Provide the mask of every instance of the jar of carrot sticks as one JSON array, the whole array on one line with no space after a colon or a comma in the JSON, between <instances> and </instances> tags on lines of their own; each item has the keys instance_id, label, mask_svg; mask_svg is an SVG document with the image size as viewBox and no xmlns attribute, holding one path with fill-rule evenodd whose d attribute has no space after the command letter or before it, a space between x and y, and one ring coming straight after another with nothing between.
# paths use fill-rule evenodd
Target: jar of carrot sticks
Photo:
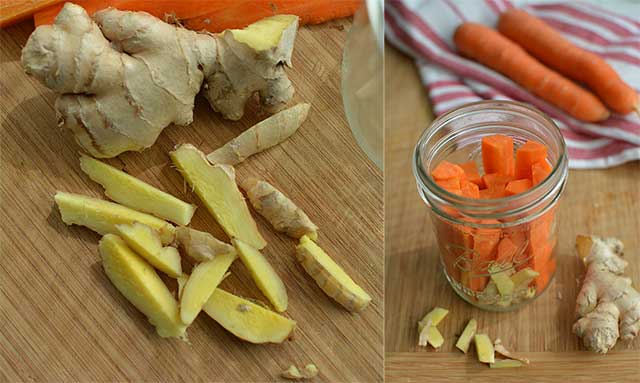
<instances>
[{"instance_id":1,"label":"jar of carrot sticks","mask_svg":"<svg viewBox=\"0 0 640 383\"><path fill-rule=\"evenodd\" d=\"M420 194L429 207L445 274L452 287L463 299L480 308L497 311L509 311L531 301L544 291L554 276L556 268L555 254L557 218L556 209L564 188L568 173L568 162L564 140L558 127L544 114L522 103L503 101L484 101L466 105L437 118L421 136L415 148L413 168Z\"/></svg>"}]
</instances>

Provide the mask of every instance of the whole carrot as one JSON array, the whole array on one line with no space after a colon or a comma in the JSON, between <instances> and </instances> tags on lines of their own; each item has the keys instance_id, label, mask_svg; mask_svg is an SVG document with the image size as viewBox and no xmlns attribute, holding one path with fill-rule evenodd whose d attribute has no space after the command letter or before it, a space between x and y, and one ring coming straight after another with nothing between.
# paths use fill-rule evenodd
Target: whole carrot
<instances>
[{"instance_id":1,"label":"whole carrot","mask_svg":"<svg viewBox=\"0 0 640 383\"><path fill-rule=\"evenodd\" d=\"M545 66L528 54L525 50L496 31L481 24L473 23L464 23L456 29L454 37L455 44L461 53L505 75L539 97L559 107L577 119L590 122L600 121L608 118L609 112L599 99L590 92Z\"/></svg>"},{"instance_id":2,"label":"whole carrot","mask_svg":"<svg viewBox=\"0 0 640 383\"><path fill-rule=\"evenodd\" d=\"M599 98L612 110L618 113L627 114L638 108L640 101L636 92L622 80L612 67L605 62L601 57L578 47L566 39L559 33L543 21L521 10L513 8L501 14L498 24L498 29L501 33L521 46L532 55L547 65L570 78L585 84L596 93Z\"/></svg>"},{"instance_id":3,"label":"whole carrot","mask_svg":"<svg viewBox=\"0 0 640 383\"><path fill-rule=\"evenodd\" d=\"M108 7L114 7L122 10L139 11L144 11L162 19L167 15L171 15L180 21L184 27L194 30L206 30L210 32L220 32L226 29L242 28L263 18L279 14L290 14L300 16L300 25L321 23L333 19L351 16L362 5L362 0L273 0L269 1L261 0L75 0L76 3L86 9L89 14ZM52 23L63 4L57 4L34 14L34 22L36 26Z\"/></svg>"},{"instance_id":4,"label":"whole carrot","mask_svg":"<svg viewBox=\"0 0 640 383\"><path fill-rule=\"evenodd\" d=\"M64 0L2 0L0 3L0 28L8 26L12 24L29 18L33 14L38 11L46 8L63 1Z\"/></svg>"}]
</instances>

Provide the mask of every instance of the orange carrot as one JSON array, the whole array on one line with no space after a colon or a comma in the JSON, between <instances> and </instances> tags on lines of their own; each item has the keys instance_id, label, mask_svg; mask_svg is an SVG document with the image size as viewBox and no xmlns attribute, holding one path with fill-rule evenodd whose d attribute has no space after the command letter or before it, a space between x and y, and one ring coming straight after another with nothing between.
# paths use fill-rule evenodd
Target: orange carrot
<instances>
[{"instance_id":1,"label":"orange carrot","mask_svg":"<svg viewBox=\"0 0 640 383\"><path fill-rule=\"evenodd\" d=\"M362 0L275 0L267 1L245 0L243 1L236 1L237 5L223 10L219 12L215 11L198 17L186 20L184 26L193 30L208 30L214 32L219 32L226 29L240 28L266 17L276 14L293 14L299 16L301 25L322 23L333 19L351 16L360 8Z\"/></svg>"},{"instance_id":2,"label":"orange carrot","mask_svg":"<svg viewBox=\"0 0 640 383\"><path fill-rule=\"evenodd\" d=\"M465 178L465 173L463 169L459 166L443 159L436 167L431 173L432 177L436 180L445 180L454 178L461 179Z\"/></svg>"},{"instance_id":3,"label":"orange carrot","mask_svg":"<svg viewBox=\"0 0 640 383\"><path fill-rule=\"evenodd\" d=\"M532 55L553 69L574 80L585 84L596 93L607 106L617 113L627 114L640 107L640 100L636 91L626 84L609 64L597 55L582 49L572 43L543 21L536 17L522 10L512 8L501 15L498 24L498 29L501 33L521 46Z\"/></svg>"},{"instance_id":4,"label":"orange carrot","mask_svg":"<svg viewBox=\"0 0 640 383\"><path fill-rule=\"evenodd\" d=\"M517 253L518 247L510 238L506 237L499 241L498 245L497 250L496 262L504 264L512 262L514 257Z\"/></svg>"},{"instance_id":5,"label":"orange carrot","mask_svg":"<svg viewBox=\"0 0 640 383\"><path fill-rule=\"evenodd\" d=\"M502 135L493 135L493 136L482 137L482 159L485 173L497 173L501 175L508 175L510 176L514 174L513 143L513 139L510 137Z\"/></svg>"},{"instance_id":6,"label":"orange carrot","mask_svg":"<svg viewBox=\"0 0 640 383\"><path fill-rule=\"evenodd\" d=\"M519 194L524 192L532 187L532 181L527 178L525 179L520 179L511 181L506 185L505 189L505 193L509 196Z\"/></svg>"},{"instance_id":7,"label":"orange carrot","mask_svg":"<svg viewBox=\"0 0 640 383\"><path fill-rule=\"evenodd\" d=\"M461 53L505 75L539 97L557 106L578 119L591 122L605 120L609 115L608 110L596 96L554 71L548 68L531 56L522 48L496 31L481 24L471 23L464 23L456 29L454 36L455 43Z\"/></svg>"},{"instance_id":8,"label":"orange carrot","mask_svg":"<svg viewBox=\"0 0 640 383\"><path fill-rule=\"evenodd\" d=\"M0 4L0 28L4 28L20 21L25 20L32 16L36 12L49 7L57 3L60 3L64 0L32 0L28 1L18 0L3 0Z\"/></svg>"},{"instance_id":9,"label":"orange carrot","mask_svg":"<svg viewBox=\"0 0 640 383\"><path fill-rule=\"evenodd\" d=\"M494 173L490 173L482 176L483 181L487 189L504 189L508 182L512 181L514 178L511 176Z\"/></svg>"},{"instance_id":10,"label":"orange carrot","mask_svg":"<svg viewBox=\"0 0 640 383\"><path fill-rule=\"evenodd\" d=\"M460 179L458 178L451 178L449 179L441 180L437 180L436 182L439 186L448 191L452 193L462 195L461 184Z\"/></svg>"},{"instance_id":11,"label":"orange carrot","mask_svg":"<svg viewBox=\"0 0 640 383\"><path fill-rule=\"evenodd\" d=\"M480 187L484 187L484 184L478 170L477 165L473 160L468 162L458 165L464 170L465 178L471 182L472 182Z\"/></svg>"},{"instance_id":12,"label":"orange carrot","mask_svg":"<svg viewBox=\"0 0 640 383\"><path fill-rule=\"evenodd\" d=\"M534 163L546 160L547 152L546 146L540 143L533 141L528 141L516 150L515 165L515 175L517 179L531 178L531 168Z\"/></svg>"},{"instance_id":13,"label":"orange carrot","mask_svg":"<svg viewBox=\"0 0 640 383\"><path fill-rule=\"evenodd\" d=\"M177 19L187 28L194 30L206 30L212 32L220 32L226 29L242 28L263 18L278 14L293 14L299 16L301 25L321 23L333 19L351 16L362 5L362 0L342 0L338 1L322 0L274 0L268 1L246 0L107 0L75 0L74 2L83 7L91 14L110 6L121 10L144 11L162 19L167 15L172 15ZM51 24L63 5L59 4L34 14L34 21L36 25Z\"/></svg>"},{"instance_id":14,"label":"orange carrot","mask_svg":"<svg viewBox=\"0 0 640 383\"><path fill-rule=\"evenodd\" d=\"M464 180L460 181L462 195L469 198L480 198L479 189L478 185L467 180Z\"/></svg>"},{"instance_id":15,"label":"orange carrot","mask_svg":"<svg viewBox=\"0 0 640 383\"><path fill-rule=\"evenodd\" d=\"M543 181L551 172L552 170L551 166L545 160L534 163L531 167L532 179L532 185L536 185Z\"/></svg>"}]
</instances>

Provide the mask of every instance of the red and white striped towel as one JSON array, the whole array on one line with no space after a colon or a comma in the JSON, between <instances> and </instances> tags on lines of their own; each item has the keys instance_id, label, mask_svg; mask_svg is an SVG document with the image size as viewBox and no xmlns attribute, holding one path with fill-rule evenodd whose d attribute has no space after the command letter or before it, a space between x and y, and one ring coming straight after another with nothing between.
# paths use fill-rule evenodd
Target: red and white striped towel
<instances>
[{"instance_id":1,"label":"red and white striped towel","mask_svg":"<svg viewBox=\"0 0 640 383\"><path fill-rule=\"evenodd\" d=\"M640 118L635 114L615 115L598 124L586 123L574 119L555 107L536 97L509 79L490 69L458 55L453 42L453 34L458 25L466 21L478 22L494 27L501 12L513 6L510 0L392 0L385 3L385 35L389 41L415 58L423 81L426 86L436 115L470 102L486 99L512 99L529 103L551 116L563 132L569 153L569 166L573 168L606 168L630 161L640 159ZM614 68L629 85L640 92L640 22L581 2L530 4L522 8L545 21L578 46L600 55Z\"/></svg>"}]
</instances>

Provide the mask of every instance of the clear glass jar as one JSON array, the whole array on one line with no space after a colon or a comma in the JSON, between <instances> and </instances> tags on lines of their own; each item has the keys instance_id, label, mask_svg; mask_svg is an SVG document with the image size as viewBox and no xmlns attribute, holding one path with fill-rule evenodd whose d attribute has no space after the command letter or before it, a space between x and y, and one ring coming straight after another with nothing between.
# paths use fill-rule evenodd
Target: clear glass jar
<instances>
[{"instance_id":1,"label":"clear glass jar","mask_svg":"<svg viewBox=\"0 0 640 383\"><path fill-rule=\"evenodd\" d=\"M556 209L566 183L568 172L568 160L563 136L554 122L541 112L521 103L505 101L483 101L463 106L439 117L424 131L415 147L413 169L420 195L430 208L432 221L440 251L440 258L446 277L458 295L475 306L492 311L511 311L531 301L544 292L554 276L556 267L555 247L557 222ZM436 184L430 173L443 159L457 164L474 160L482 174L481 137L502 133L514 139L514 150L528 140L534 140L546 145L548 149L547 159L553 169L547 178L524 193L508 197L493 199L473 199L451 193Z\"/></svg>"}]
</instances>

